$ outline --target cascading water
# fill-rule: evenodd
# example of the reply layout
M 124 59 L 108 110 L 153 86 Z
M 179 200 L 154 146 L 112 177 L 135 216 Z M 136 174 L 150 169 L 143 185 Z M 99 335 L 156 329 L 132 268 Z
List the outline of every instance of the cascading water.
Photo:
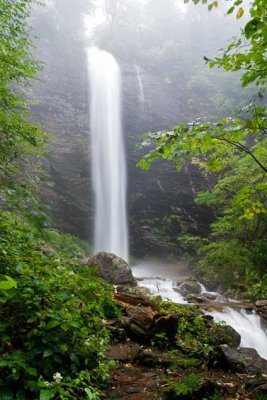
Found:
M 221 311 L 208 311 L 207 314 L 212 315 L 217 322 L 224 321 L 235 329 L 241 336 L 241 347 L 251 347 L 255 348 L 260 356 L 267 359 L 267 329 L 258 315 L 254 313 L 249 313 L 244 310 L 238 310 L 231 307 L 226 307 Z M 159 295 L 176 303 L 182 304 L 187 302 L 179 292 L 179 285 L 177 285 L 177 281 L 163 277 L 152 278 L 151 275 L 152 269 L 145 265 L 143 266 L 133 267 L 133 273 L 138 279 L 138 285 L 147 287 L 153 295 Z M 208 292 L 205 287 L 201 284 L 202 293 L 210 293 L 214 295 L 216 300 L 214 304 L 222 302 L 234 303 L 233 299 L 228 299 L 216 292 Z M 166 265 L 161 269 L 167 274 L 167 267 Z
M 139 102 L 141 107 L 142 113 L 144 117 L 148 117 L 149 120 L 151 120 L 151 113 L 149 103 L 146 99 L 145 96 L 144 91 L 144 87 L 142 78 L 141 73 L 142 72 L 141 68 L 137 65 L 134 66 L 136 73 L 137 78 L 139 93 Z
M 154 295 L 159 295 L 164 299 L 170 300 L 176 303 L 182 304 L 187 303 L 185 299 L 183 297 L 179 292 L 175 290 L 175 282 L 169 279 L 155 278 L 153 279 L 149 278 L 145 278 L 140 281 L 140 285 L 149 289 L 150 293 Z
M 254 313 L 248 313 L 244 310 L 237 311 L 232 308 L 228 307 L 221 312 L 215 311 L 209 312 L 214 318 L 217 322 L 222 320 L 233 327 L 241 336 L 241 347 L 251 347 L 255 348 L 260 356 L 267 359 L 267 330 L 263 326 L 260 317 Z
M 120 68 L 114 57 L 107 52 L 94 47 L 87 50 L 90 91 L 90 123 L 92 158 L 92 167 L 93 185 L 95 202 L 94 252 L 104 251 L 113 253 L 128 261 L 128 234 L 126 200 L 126 169 L 125 154 L 122 131 L 121 114 L 121 75 Z
M 145 101 L 144 92 L 143 84 L 141 76 L 141 70 L 139 66 L 137 65 L 135 65 L 135 68 L 137 76 L 139 91 L 139 100 L 143 105 Z

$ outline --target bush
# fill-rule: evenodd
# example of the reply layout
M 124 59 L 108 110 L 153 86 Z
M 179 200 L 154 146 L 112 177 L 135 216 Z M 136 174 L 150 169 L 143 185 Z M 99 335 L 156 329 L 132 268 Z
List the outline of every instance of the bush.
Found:
M 103 326 L 103 319 L 113 317 L 117 314 L 117 309 L 112 300 L 111 295 L 112 288 L 101 280 L 96 278 L 88 268 L 78 268 L 74 270 L 69 265 L 78 264 L 75 258 L 66 259 L 66 253 L 53 248 L 52 240 L 48 246 L 40 233 L 28 223 L 12 213 L 7 212 L 2 215 L 0 222 L 0 266 L 2 273 L 15 280 L 17 286 L 6 290 L 0 289 L 0 398 L 7 399 L 27 400 L 40 398 L 41 400 L 58 399 L 97 399 L 102 377 L 107 380 L 110 364 L 104 363 L 103 352 L 109 336 Z

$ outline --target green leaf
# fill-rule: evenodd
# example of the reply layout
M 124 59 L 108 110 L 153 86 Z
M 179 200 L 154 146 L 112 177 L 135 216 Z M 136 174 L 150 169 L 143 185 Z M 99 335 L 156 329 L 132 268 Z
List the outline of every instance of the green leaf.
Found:
M 229 14 L 233 13 L 233 12 L 235 8 L 235 6 L 233 6 L 229 8 L 227 12 L 227 14 Z
M 97 392 L 92 388 L 85 388 L 85 392 L 87 396 L 88 400 L 99 400 L 99 397 Z
M 244 31 L 246 38 L 249 39 L 257 30 L 260 23 L 261 22 L 257 19 L 255 18 L 251 20 L 245 25 Z
M 53 399 L 56 393 L 54 389 L 42 389 L 40 393 L 40 395 L 39 400 L 49 400 Z
M 60 325 L 60 322 L 56 320 L 51 320 L 46 326 L 46 327 L 48 330 L 52 329 L 57 326 Z
M 29 367 L 27 369 L 26 367 L 26 372 L 31 376 L 36 377 L 38 376 L 38 372 L 35 368 Z
M 236 19 L 240 19 L 243 15 L 244 14 L 244 10 L 241 6 L 238 10 L 237 14 L 236 15 Z
M 54 353 L 53 349 L 45 349 L 43 353 L 43 357 L 46 358 L 52 355 L 53 353 L 54 355 Z
M 5 279 L 7 280 L 1 280 L 0 283 L 0 289 L 4 290 L 8 290 L 12 288 L 16 288 L 17 286 L 16 282 L 10 277 L 9 276 L 5 276 Z
M 70 324 L 72 327 L 79 328 L 80 328 L 80 323 L 77 321 L 72 320 L 71 322 L 70 320 Z

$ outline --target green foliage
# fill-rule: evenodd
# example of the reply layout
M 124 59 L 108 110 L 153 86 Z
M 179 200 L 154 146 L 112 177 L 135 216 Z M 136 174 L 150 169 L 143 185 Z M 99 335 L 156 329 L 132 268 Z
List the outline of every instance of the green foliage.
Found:
M 79 267 L 84 250 L 88 250 L 84 243 L 67 235 L 61 235 L 54 230 L 47 229 L 47 220 L 44 209 L 37 196 L 39 186 L 45 178 L 40 168 L 42 151 L 42 147 L 48 138 L 41 131 L 40 127 L 30 122 L 28 97 L 31 80 L 35 78 L 36 72 L 40 70 L 40 64 L 31 57 L 32 41 L 27 24 L 31 10 L 32 0 L 7 1 L 0 0 L 0 73 L 1 77 L 0 90 L 0 205 L 1 209 L 0 226 L 0 398 L 14 400 L 85 399 L 98 400 L 101 395 L 101 387 L 107 383 L 110 369 L 115 365 L 112 361 L 105 361 L 104 350 L 108 340 L 108 334 L 103 325 L 103 320 L 117 316 L 117 309 L 111 298 L 112 288 L 99 279 L 95 278 L 91 269 Z
M 54 229 L 47 229 L 45 232 L 45 239 L 47 246 L 49 243 L 58 251 L 65 253 L 66 257 L 68 255 L 72 258 L 76 258 L 81 256 L 81 249 L 86 256 L 92 254 L 92 249 L 89 243 L 80 239 L 69 234 L 63 234 L 59 232 Z
M 158 305 L 160 313 L 161 312 L 170 314 L 174 314 L 178 316 L 180 315 L 184 316 L 185 315 L 189 317 L 196 314 L 197 309 L 194 305 L 190 305 L 186 306 L 186 308 L 182 305 L 171 302 L 167 300 L 161 301 L 158 303 L 157 297 L 155 300 L 156 307 Z
M 179 319 L 179 323 L 176 337 L 178 346 L 181 350 L 190 356 L 204 359 L 205 357 L 207 360 L 212 348 L 210 345 L 211 338 L 210 336 L 211 334 L 203 319 L 201 315 L 193 315 L 189 318 L 184 316 Z
M 221 392 L 217 390 L 218 391 L 213 392 L 215 393 L 210 395 L 210 396 L 203 398 L 203 400 L 224 400 L 224 396 L 222 392 L 221 394 Z
M 252 280 L 257 282 L 249 286 L 248 293 L 249 296 L 254 300 L 262 300 L 267 298 L 267 276 L 265 273 L 263 276 L 254 278 L 254 279 Z
M 0 331 L 0 370 L 0 391 L 2 398 L 7 390 L 16 398 L 36 398 L 40 392 L 40 398 L 46 399 L 60 398 L 64 399 L 83 398 L 97 398 L 93 388 L 108 378 L 108 370 L 112 365 L 104 363 L 104 349 L 108 339 L 107 333 L 102 326 L 102 320 L 116 315 L 117 310 L 111 299 L 111 288 L 93 276 L 88 268 L 79 268 L 74 270 L 69 265 L 76 265 L 78 260 L 52 247 L 51 237 L 48 247 L 43 235 L 33 225 L 10 212 L 3 212 L 0 221 L 1 232 L 0 239 L 0 268 L 2 273 L 9 276 L 16 281 L 17 287 L 11 288 L 0 297 L 0 314 L 1 318 Z
M 267 166 L 263 163 L 265 162 L 264 153 L 266 143 L 263 139 L 267 129 L 266 109 L 252 104 L 241 112 L 238 118 L 227 117 L 220 120 L 215 123 L 209 122 L 195 121 L 191 123 L 176 126 L 172 132 L 162 132 L 150 133 L 143 135 L 143 140 L 140 147 L 147 147 L 153 145 L 152 150 L 142 158 L 138 164 L 142 169 L 148 170 L 156 159 L 162 158 L 173 162 L 178 170 L 181 169 L 186 159 L 190 158 L 197 164 L 205 162 L 205 166 L 209 171 L 216 172 L 222 170 L 225 166 L 225 153 L 230 152 L 239 153 L 249 156 L 267 173 Z M 253 137 L 254 142 L 259 144 L 256 155 L 253 148 L 247 144 L 250 137 Z
M 10 277 L 5 275 L 6 276 L 0 277 L 0 291 L 3 290 L 8 290 L 16 287 L 17 286 L 15 281 L 11 278 Z
M 198 369 L 202 363 L 198 358 L 189 357 L 181 352 L 177 350 L 172 350 L 168 352 L 168 354 L 172 361 L 172 363 L 170 367 L 170 370 L 174 371 L 178 371 L 185 370 L 190 371 Z
M 40 64 L 33 60 L 31 53 L 32 44 L 26 24 L 30 14 L 31 0 L 6 1 L 2 0 L 0 2 L 0 74 L 1 78 L 0 91 L 0 174 L 1 180 L 6 179 L 10 172 L 14 172 L 14 168 L 18 166 L 19 161 L 22 155 L 33 153 L 35 149 L 43 145 L 46 139 L 39 126 L 30 123 L 28 109 L 27 90 L 31 81 L 35 76 L 37 71 L 40 70 Z
M 256 394 L 256 400 L 266 400 L 266 392 L 263 390 L 265 389 L 259 391 L 261 392 L 257 393 Z
M 234 4 L 228 9 L 227 14 L 236 13 L 236 19 L 240 19 L 244 15 L 249 14 L 249 18 L 241 31 L 241 35 L 232 39 L 224 51 L 222 57 L 216 57 L 212 60 L 207 60 L 211 68 L 216 66 L 227 71 L 243 71 L 242 78 L 242 83 L 244 87 L 253 82 L 260 87 L 264 87 L 266 83 L 267 71 L 267 64 L 266 60 L 267 48 L 267 31 L 266 26 L 267 4 L 265 0 L 253 0 L 250 5 L 249 10 L 242 6 L 244 0 L 238 0 L 232 3 Z M 208 3 L 209 12 L 214 7 L 218 7 L 218 1 L 212 1 L 202 0 L 203 5 Z M 191 0 L 196 4 L 201 0 Z M 189 0 L 184 1 L 189 2 Z
M 155 334 L 151 342 L 152 346 L 168 349 L 170 345 L 169 340 L 169 339 L 166 333 L 164 332 L 160 332 Z
M 160 158 L 173 162 L 178 170 L 183 167 L 185 160 L 189 159 L 200 168 L 206 178 L 211 178 L 210 190 L 197 196 L 197 203 L 211 207 L 216 218 L 215 222 L 211 225 L 211 233 L 206 239 L 183 235 L 180 239 L 191 252 L 201 258 L 199 266 L 213 280 L 226 286 L 233 286 L 237 280 L 250 285 L 250 295 L 263 297 L 266 293 L 265 274 L 266 259 L 267 209 L 266 162 L 267 142 L 266 137 L 267 127 L 266 108 L 255 100 L 234 117 L 228 116 L 216 121 L 207 122 L 207 118 L 199 119 L 191 123 L 178 125 L 171 132 L 167 131 L 145 134 L 141 146 L 151 149 L 141 160 L 138 165 L 142 168 L 148 170 L 153 162 Z M 243 71 L 242 79 L 244 87 L 253 82 L 261 87 L 260 102 L 266 80 L 266 20 L 267 4 L 264 0 L 254 0 L 249 10 L 250 17 L 241 33 L 242 37 L 232 40 L 222 56 L 212 60 L 206 59 L 212 67 L 216 65 L 226 71 Z M 236 11 L 236 18 L 240 19 L 245 12 L 241 0 L 235 2 L 228 11 L 228 15 Z M 209 10 L 218 6 L 218 2 L 202 0 L 202 4 L 208 4 Z M 196 4 L 201 0 L 191 0 Z
M 223 400 L 225 397 L 223 391 L 218 388 L 216 388 L 216 384 L 208 380 L 205 377 L 195 373 L 191 373 L 182 377 L 172 377 L 167 379 L 166 386 L 164 390 L 167 399 L 174 399 L 178 398 L 181 399 L 185 399 L 189 398 L 191 399 L 214 400 Z
M 187 396 L 191 395 L 200 387 L 201 381 L 201 377 L 195 374 L 192 374 L 178 380 L 171 380 L 169 383 L 167 390 L 168 392 L 170 391 L 178 395 L 187 395 Z
M 249 116 L 237 119 L 227 118 L 214 124 L 197 122 L 192 125 L 177 126 L 173 132 L 150 134 L 144 139 L 147 145 L 151 139 L 155 140 L 156 145 L 147 156 L 140 161 L 140 165 L 147 169 L 156 158 L 162 158 L 173 161 L 179 170 L 187 158 L 191 158 L 193 163 L 198 166 L 206 177 L 212 172 L 217 181 L 209 191 L 197 194 L 197 204 L 212 207 L 216 220 L 211 226 L 211 233 L 208 238 L 203 239 L 186 235 L 181 236 L 178 240 L 183 242 L 186 251 L 201 256 L 200 267 L 210 278 L 227 286 L 235 282 L 237 278 L 244 282 L 253 282 L 258 283 L 264 273 L 266 262 L 266 215 L 267 211 L 266 152 L 267 141 L 264 136 L 266 129 L 266 109 L 254 106 L 247 110 Z
M 212 350 L 212 341 L 213 335 L 216 330 L 216 324 L 207 325 L 205 321 L 195 306 L 186 305 L 186 306 L 176 304 L 166 301 L 162 301 L 159 305 L 159 312 L 166 313 L 169 315 L 174 315 L 177 320 L 177 329 L 174 340 L 169 338 L 165 333 L 161 332 L 154 335 L 153 340 L 153 345 L 157 345 L 166 349 L 178 349 L 182 354 L 186 354 L 189 358 L 189 365 L 191 360 L 193 365 L 195 364 L 197 359 L 204 362 L 208 361 L 210 355 Z
M 213 208 L 217 216 L 216 220 L 211 226 L 211 233 L 207 241 L 199 248 L 202 255 L 200 267 L 209 275 L 226 286 L 233 285 L 236 280 L 250 284 L 253 283 L 257 284 L 265 276 L 266 254 L 266 243 L 267 225 L 266 216 L 267 194 L 266 177 L 260 166 L 255 168 L 255 163 L 251 157 L 238 158 L 234 155 L 230 155 L 224 159 L 226 169 L 223 175 L 219 177 L 212 191 L 199 194 L 197 201 L 201 204 L 205 204 Z M 256 154 L 264 154 L 266 150 L 266 145 L 264 141 L 258 144 L 255 148 Z

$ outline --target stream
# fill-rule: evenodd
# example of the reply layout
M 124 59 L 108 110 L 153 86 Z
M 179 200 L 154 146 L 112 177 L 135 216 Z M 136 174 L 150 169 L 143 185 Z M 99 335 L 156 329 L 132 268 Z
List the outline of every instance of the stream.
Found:
M 218 293 L 210 292 L 201 284 L 202 293 L 211 293 L 216 295 L 216 301 L 210 304 L 226 303 L 221 310 L 216 310 L 216 306 L 213 310 L 205 311 L 205 313 L 212 315 L 216 322 L 223 321 L 227 324 L 232 326 L 241 336 L 241 342 L 240 347 L 251 347 L 255 349 L 262 358 L 267 359 L 267 324 L 254 312 L 248 312 L 240 307 L 238 307 L 238 303 L 231 299 L 225 299 Z M 164 264 L 143 263 L 132 267 L 133 274 L 136 278 L 139 286 L 148 288 L 151 294 L 160 296 L 175 303 L 184 304 L 189 303 L 179 291 L 179 284 L 186 280 L 188 273 L 185 266 L 181 263 L 175 264 Z

